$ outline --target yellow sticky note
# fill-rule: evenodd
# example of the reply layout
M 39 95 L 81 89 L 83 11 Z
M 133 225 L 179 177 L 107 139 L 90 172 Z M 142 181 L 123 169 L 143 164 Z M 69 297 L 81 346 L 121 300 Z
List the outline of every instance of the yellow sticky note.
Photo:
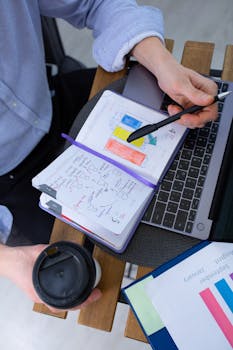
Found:
M 113 132 L 113 135 L 118 138 L 122 140 L 126 141 L 131 132 L 120 127 L 116 127 Z M 141 147 L 144 142 L 144 138 L 142 137 L 136 140 L 131 143 L 132 144 L 137 147 Z

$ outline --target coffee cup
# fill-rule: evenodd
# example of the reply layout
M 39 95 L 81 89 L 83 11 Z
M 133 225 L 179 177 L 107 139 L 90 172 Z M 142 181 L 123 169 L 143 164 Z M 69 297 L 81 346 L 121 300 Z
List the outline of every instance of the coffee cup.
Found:
M 41 253 L 34 264 L 32 278 L 34 287 L 41 300 L 47 304 L 58 309 L 69 309 L 77 306 L 84 302 L 91 293 L 93 289 L 99 282 L 101 275 L 101 269 L 99 263 L 93 258 L 88 250 L 78 244 L 68 241 L 60 241 L 50 245 L 44 250 Z

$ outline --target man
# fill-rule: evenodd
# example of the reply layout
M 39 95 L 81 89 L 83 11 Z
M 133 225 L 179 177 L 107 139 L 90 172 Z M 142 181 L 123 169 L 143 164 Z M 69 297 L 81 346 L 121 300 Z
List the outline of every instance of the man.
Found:
M 0 162 L 0 236 L 6 245 L 0 245 L 0 274 L 11 279 L 35 301 L 40 301 L 33 288 L 31 277 L 34 261 L 44 246 L 34 244 L 48 242 L 53 222 L 52 218 L 38 208 L 39 193 L 31 185 L 31 178 L 35 175 L 55 157 L 60 145 L 59 136 L 60 128 L 56 106 L 52 106 L 44 62 L 44 53 L 40 19 L 40 15 L 63 18 L 78 28 L 88 27 L 93 30 L 94 41 L 93 54 L 98 64 L 109 71 L 117 71 L 123 67 L 127 55 L 131 54 L 157 77 L 159 85 L 171 98 L 184 107 L 194 104 L 206 106 L 211 103 L 216 92 L 216 87 L 213 82 L 192 71 L 181 66 L 164 47 L 163 38 L 163 19 L 160 11 L 154 7 L 138 6 L 134 0 L 52 0 L 28 0 L 20 1 L 10 0 L 1 2 L 0 23 L 0 43 L 1 47 L 0 64 L 0 143 L 1 147 Z M 216 106 L 213 105 L 194 115 L 184 115 L 179 122 L 191 127 L 201 127 L 207 122 L 216 117 Z M 100 296 L 100 292 L 96 289 L 86 302 L 90 302 Z M 169 105 L 169 113 L 173 114 L 179 111 L 181 107 Z

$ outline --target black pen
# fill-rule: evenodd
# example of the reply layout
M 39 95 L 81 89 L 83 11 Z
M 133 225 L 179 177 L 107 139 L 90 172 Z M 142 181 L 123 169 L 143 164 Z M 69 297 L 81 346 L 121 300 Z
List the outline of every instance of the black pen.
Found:
M 154 124 L 149 124 L 142 127 L 138 129 L 131 133 L 127 139 L 127 142 L 131 142 L 142 137 L 155 131 L 162 127 L 175 121 L 181 118 L 184 114 L 193 113 L 194 113 L 201 110 L 208 106 L 202 106 L 194 105 L 178 113 L 159 122 Z M 228 91 L 219 94 L 215 96 L 213 101 L 210 105 L 217 102 L 222 100 L 232 92 L 233 91 Z

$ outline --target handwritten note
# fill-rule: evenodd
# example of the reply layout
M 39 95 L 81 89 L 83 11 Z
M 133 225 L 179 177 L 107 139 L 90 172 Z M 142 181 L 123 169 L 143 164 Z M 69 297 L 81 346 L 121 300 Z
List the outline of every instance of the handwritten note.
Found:
M 147 199 L 152 190 L 135 179 L 125 172 L 113 165 L 100 158 L 96 157 L 91 154 L 80 149 L 75 146 L 71 146 L 49 167 L 37 177 L 37 182 L 41 183 L 45 183 L 54 190 L 56 191 L 56 199 L 78 214 L 84 215 L 93 221 L 97 221 L 101 225 L 119 235 L 128 223 L 130 219 L 137 211 L 141 206 L 143 198 Z

